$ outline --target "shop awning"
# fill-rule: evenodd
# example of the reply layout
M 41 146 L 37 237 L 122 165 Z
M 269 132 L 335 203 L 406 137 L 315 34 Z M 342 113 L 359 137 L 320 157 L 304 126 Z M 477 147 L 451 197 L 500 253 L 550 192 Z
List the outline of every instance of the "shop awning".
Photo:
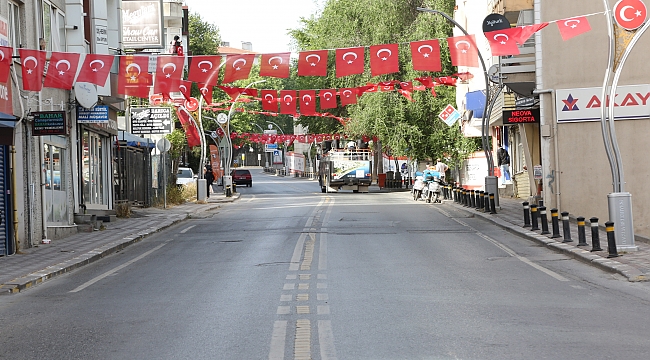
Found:
M 154 148 L 155 146 L 155 141 L 145 138 L 140 137 L 125 131 L 119 131 L 118 140 L 126 142 L 127 146 L 138 147 L 147 148 L 145 147 Z
M 466 110 L 472 110 L 474 118 L 482 118 L 484 110 L 486 99 L 485 90 L 478 90 L 480 91 L 469 92 L 465 94 L 466 100 Z

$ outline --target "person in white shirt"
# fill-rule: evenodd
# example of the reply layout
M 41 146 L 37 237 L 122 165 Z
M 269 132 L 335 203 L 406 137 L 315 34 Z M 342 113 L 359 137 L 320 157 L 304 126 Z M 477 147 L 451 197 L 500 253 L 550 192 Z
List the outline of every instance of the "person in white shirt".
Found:
M 446 172 L 449 168 L 445 163 L 441 162 L 441 159 L 439 158 L 438 157 L 436 165 L 434 167 L 435 170 L 440 173 L 440 178 L 444 183 L 445 181 L 445 176 Z

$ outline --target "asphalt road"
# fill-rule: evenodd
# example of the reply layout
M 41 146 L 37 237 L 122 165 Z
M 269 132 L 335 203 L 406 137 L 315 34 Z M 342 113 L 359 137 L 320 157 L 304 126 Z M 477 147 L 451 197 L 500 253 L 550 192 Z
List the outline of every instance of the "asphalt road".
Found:
M 647 359 L 650 347 L 648 314 L 650 287 L 648 283 L 630 283 L 515 236 L 452 206 L 414 202 L 407 193 L 321 194 L 318 182 L 270 176 L 254 171 L 252 188 L 237 187 L 242 196 L 238 201 L 175 226 L 107 258 L 13 296 L 0 297 L 0 359 L 474 359 Z

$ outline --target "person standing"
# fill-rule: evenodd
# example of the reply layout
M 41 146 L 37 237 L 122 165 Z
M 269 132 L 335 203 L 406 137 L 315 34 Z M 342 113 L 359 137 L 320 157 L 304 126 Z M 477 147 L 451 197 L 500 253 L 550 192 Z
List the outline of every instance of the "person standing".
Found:
M 509 170 L 510 166 L 510 158 L 508 153 L 506 149 L 500 143 L 497 152 L 497 157 L 498 165 L 501 171 L 501 176 L 503 177 L 502 184 L 504 184 L 511 179 Z
M 442 162 L 440 158 L 438 158 L 435 166 L 435 170 L 440 173 L 440 178 L 442 182 L 445 182 L 446 176 L 446 172 L 449 168 L 446 164 Z
M 204 175 L 204 179 L 206 180 L 207 192 L 207 196 L 209 199 L 214 179 L 214 174 L 211 167 L 210 166 L 206 166 L 205 174 Z

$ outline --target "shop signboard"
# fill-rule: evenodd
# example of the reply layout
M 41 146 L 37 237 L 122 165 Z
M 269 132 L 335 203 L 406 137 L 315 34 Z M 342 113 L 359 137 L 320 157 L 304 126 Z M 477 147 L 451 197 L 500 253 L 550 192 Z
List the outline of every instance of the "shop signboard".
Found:
M 540 123 L 540 109 L 538 108 L 536 109 L 514 110 L 503 110 L 503 121 L 504 125 L 524 124 L 529 123 Z
M 602 87 L 594 87 L 592 88 L 561 89 L 556 90 L 556 111 L 558 123 L 597 121 L 601 121 L 601 109 L 604 104 L 602 97 Z M 614 116 L 616 120 L 626 120 L 645 119 L 650 118 L 650 84 L 644 84 L 640 85 L 634 85 L 618 86 L 614 103 L 615 109 Z
M 130 108 L 131 130 L 131 134 L 167 134 L 172 132 L 173 128 L 173 122 L 171 116 L 171 108 L 167 107 L 151 107 L 147 108 Z
M 44 112 L 33 112 L 32 114 L 34 118 L 33 123 L 33 135 L 36 136 L 61 135 L 67 135 L 67 131 L 66 116 L 64 111 L 48 111 Z
M 162 0 L 135 1 L 133 0 L 124 0 L 121 2 L 122 18 L 122 42 L 125 49 L 160 49 L 164 48 L 163 37 L 163 27 Z
M 109 120 L 109 111 L 107 105 L 97 105 L 89 109 L 83 107 L 77 106 L 77 123 L 107 123 Z

